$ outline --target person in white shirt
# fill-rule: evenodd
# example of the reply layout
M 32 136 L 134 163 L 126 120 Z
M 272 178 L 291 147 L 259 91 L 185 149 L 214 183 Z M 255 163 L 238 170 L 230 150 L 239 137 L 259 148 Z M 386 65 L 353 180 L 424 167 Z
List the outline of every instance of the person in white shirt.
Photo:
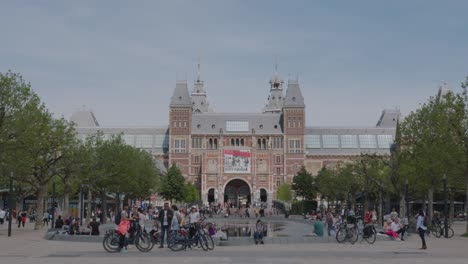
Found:
M 195 224 L 197 224 L 200 220 L 200 215 L 195 206 L 192 206 L 189 214 L 190 228 L 189 232 L 190 236 L 192 239 L 196 232 L 196 229 Z
M 394 219 L 391 224 L 391 228 L 395 233 L 399 234 L 402 241 L 404 241 L 405 228 L 404 228 L 400 222 L 399 218 L 398 217 L 394 218 Z
M 418 230 L 420 237 L 422 241 L 422 245 L 421 249 L 427 249 L 427 247 L 425 239 L 425 233 L 427 229 L 424 222 L 425 216 L 423 210 L 420 210 L 418 215 L 416 225 L 416 229 Z
M 0 210 L 0 225 L 3 225 L 6 213 L 1 207 Z

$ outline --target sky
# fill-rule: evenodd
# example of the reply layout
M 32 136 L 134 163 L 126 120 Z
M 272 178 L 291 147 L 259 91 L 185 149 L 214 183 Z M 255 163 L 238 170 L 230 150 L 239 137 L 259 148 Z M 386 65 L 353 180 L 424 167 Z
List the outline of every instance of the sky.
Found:
M 197 71 L 196 66 L 199 61 L 209 100 L 217 112 L 260 112 L 266 103 L 270 88 L 269 80 L 274 73 L 276 60 L 279 74 L 285 81 L 298 77 L 306 105 L 307 126 L 374 126 L 384 108 L 399 108 L 405 116 L 437 92 L 439 86 L 445 81 L 456 92 L 468 73 L 468 1 L 459 0 L 441 1 L 418 0 L 406 1 L 329 1 L 241 1 L 103 1 L 6 1 L 0 1 L 0 72 L 12 71 L 21 73 L 55 115 L 70 118 L 73 112 L 84 108 L 92 109 L 102 126 L 155 126 L 168 124 L 168 106 L 177 80 L 187 79 L 191 91 Z

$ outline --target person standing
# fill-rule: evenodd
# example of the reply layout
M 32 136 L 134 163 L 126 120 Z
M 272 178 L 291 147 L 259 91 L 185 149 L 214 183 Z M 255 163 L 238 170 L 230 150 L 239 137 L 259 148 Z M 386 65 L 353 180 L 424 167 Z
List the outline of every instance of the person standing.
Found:
M 184 224 L 183 223 L 182 215 L 181 214 L 178 209 L 178 208 L 175 204 L 171 206 L 173 213 L 173 218 L 172 218 L 170 230 L 172 231 L 176 231 L 180 229 L 180 225 Z
M 425 233 L 427 229 L 425 222 L 425 215 L 422 209 L 420 209 L 419 212 L 417 219 L 416 228 L 418 230 L 422 243 L 422 247 L 420 248 L 424 250 L 428 248 L 427 247 L 425 239 Z
M 377 213 L 375 209 L 376 208 L 374 208 L 371 213 L 371 221 L 373 225 L 374 223 L 374 226 L 377 222 Z
M 161 243 L 159 247 L 159 248 L 163 248 L 164 246 L 164 238 L 166 235 L 168 239 L 169 238 L 169 234 L 170 224 L 172 220 L 173 216 L 173 212 L 170 210 L 169 205 L 168 203 L 164 203 L 164 208 L 159 213 L 159 217 L 158 217 L 161 224 Z
M 335 236 L 336 232 L 335 228 L 335 224 L 334 217 L 331 211 L 329 211 L 326 218 L 327 228 L 328 236 Z
M 0 225 L 3 225 L 4 224 L 4 220 L 6 215 L 6 213 L 1 207 L 0 209 Z
M 192 238 L 193 238 L 196 232 L 196 229 L 195 224 L 197 224 L 200 220 L 200 215 L 195 206 L 192 206 L 189 215 L 190 226 L 189 233 L 189 237 Z

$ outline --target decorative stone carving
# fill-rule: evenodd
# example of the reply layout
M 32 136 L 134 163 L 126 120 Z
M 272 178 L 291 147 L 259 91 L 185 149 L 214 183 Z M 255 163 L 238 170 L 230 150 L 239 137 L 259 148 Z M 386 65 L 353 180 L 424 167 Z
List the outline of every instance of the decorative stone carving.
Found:
M 217 160 L 216 160 L 210 159 L 212 160 L 208 160 L 207 171 L 209 173 L 217 173 L 218 169 L 217 167 L 218 163 Z

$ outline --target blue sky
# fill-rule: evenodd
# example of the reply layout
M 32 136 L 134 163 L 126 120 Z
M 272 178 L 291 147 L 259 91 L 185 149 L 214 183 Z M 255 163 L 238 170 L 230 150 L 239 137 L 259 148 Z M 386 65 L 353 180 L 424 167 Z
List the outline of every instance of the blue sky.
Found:
M 85 105 L 93 110 L 102 125 L 166 125 L 168 117 L 168 105 L 177 79 L 187 79 L 191 85 L 196 74 L 197 57 L 201 58 L 202 76 L 210 100 L 218 112 L 258 112 L 263 108 L 269 93 L 269 80 L 274 71 L 275 57 L 278 61 L 278 71 L 284 80 L 298 76 L 306 104 L 308 126 L 374 126 L 383 108 L 399 107 L 405 115 L 436 93 L 439 85 L 445 81 L 456 91 L 468 73 L 468 1 L 240 1 L 3 1 L 0 5 L 0 73 L 10 69 L 23 74 L 53 113 L 69 118 L 73 112 Z

